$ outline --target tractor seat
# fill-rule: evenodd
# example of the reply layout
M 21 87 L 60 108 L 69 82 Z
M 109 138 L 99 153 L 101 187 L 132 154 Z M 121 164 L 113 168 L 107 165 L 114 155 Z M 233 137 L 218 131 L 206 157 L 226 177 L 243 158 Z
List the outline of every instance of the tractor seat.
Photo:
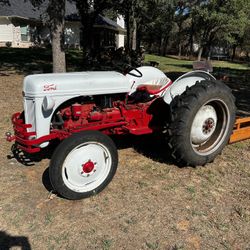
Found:
M 165 78 L 163 82 L 162 79 L 160 82 L 165 84 L 142 84 L 138 85 L 136 89 L 137 91 L 141 91 L 146 92 L 151 95 L 156 95 L 162 92 L 168 88 L 172 83 L 172 82 L 169 78 Z

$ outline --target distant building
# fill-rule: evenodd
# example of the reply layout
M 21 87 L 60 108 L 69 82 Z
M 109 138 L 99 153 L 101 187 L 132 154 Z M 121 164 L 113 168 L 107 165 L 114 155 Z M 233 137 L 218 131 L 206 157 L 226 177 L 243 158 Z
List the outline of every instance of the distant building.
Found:
M 25 48 L 40 45 L 44 46 L 50 42 L 50 36 L 49 29 L 42 22 L 42 17 L 44 17 L 46 8 L 49 0 L 45 1 L 39 9 L 33 7 L 29 1 L 10 0 L 10 5 L 4 5 L 0 3 L 0 47 L 8 46 L 18 48 Z M 124 23 L 122 16 L 118 20 L 119 24 L 103 16 L 99 15 L 94 26 L 95 30 L 95 35 L 100 39 L 96 39 L 100 42 L 99 46 L 102 47 L 110 46 L 119 47 L 124 46 L 124 38 L 125 34 Z M 66 1 L 65 28 L 65 45 L 69 47 L 80 47 L 84 38 L 84 35 L 81 31 L 81 23 L 75 4 Z

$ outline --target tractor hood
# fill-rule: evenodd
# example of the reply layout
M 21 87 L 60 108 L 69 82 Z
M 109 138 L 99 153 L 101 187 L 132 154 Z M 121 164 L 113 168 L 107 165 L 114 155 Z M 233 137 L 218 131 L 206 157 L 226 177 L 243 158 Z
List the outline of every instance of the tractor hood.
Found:
M 131 84 L 127 78 L 123 74 L 113 71 L 98 71 L 94 72 L 87 72 L 65 73 L 58 73 L 44 74 L 30 75 L 25 78 L 23 87 L 24 95 L 28 97 L 34 97 L 51 96 L 74 95 L 97 95 L 101 94 L 124 93 L 129 92 L 131 88 Z

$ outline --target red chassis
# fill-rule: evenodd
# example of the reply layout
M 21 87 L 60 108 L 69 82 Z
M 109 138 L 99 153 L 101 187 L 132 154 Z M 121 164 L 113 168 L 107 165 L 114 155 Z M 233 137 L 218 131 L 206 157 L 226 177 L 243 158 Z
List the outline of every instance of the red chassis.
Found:
M 28 132 L 28 129 L 32 128 L 32 124 L 25 124 L 22 113 L 15 113 L 12 117 L 12 122 L 14 129 L 14 136 L 9 133 L 7 136 L 7 141 L 15 141 L 18 147 L 24 151 L 30 153 L 35 153 L 41 151 L 40 144 L 56 139 L 62 140 L 77 132 L 89 130 L 98 130 L 108 135 L 115 134 L 129 134 L 139 135 L 152 133 L 154 131 L 159 131 L 163 129 L 164 122 L 161 117 L 159 110 L 166 109 L 166 105 L 162 100 L 162 98 L 154 97 L 153 100 L 145 103 L 127 104 L 126 101 L 116 101 L 112 103 L 112 108 L 99 109 L 94 103 L 81 104 L 75 103 L 65 108 L 61 109 L 57 113 L 60 117 L 62 122 L 61 122 L 60 126 L 53 126 L 53 123 L 49 134 L 36 139 L 36 132 Z

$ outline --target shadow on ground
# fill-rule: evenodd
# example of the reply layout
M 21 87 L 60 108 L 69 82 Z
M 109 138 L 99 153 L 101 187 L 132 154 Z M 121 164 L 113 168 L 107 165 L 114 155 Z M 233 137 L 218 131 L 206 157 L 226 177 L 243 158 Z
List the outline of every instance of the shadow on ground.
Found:
M 119 149 L 132 148 L 137 152 L 155 161 L 157 161 L 161 163 L 172 164 L 174 163 L 172 159 L 164 135 L 159 133 L 160 134 L 153 134 L 137 136 L 132 135 L 114 136 L 112 138 Z
M 30 48 L 26 49 L 12 48 L 0 48 L 0 70 L 3 71 L 14 71 L 15 73 L 19 73 L 24 74 L 22 73 L 39 72 L 44 73 L 53 71 L 52 70 L 52 57 L 51 50 L 47 49 L 39 48 Z
M 173 164 L 164 135 L 162 134 L 153 134 L 137 136 L 128 134 L 126 135 L 117 135 L 111 136 L 118 150 L 121 149 L 132 148 L 139 153 L 153 160 L 163 163 L 169 164 Z M 49 146 L 43 149 L 39 153 L 30 154 L 26 153 L 20 149 L 19 150 L 14 143 L 11 149 L 12 155 L 7 155 L 7 158 L 10 159 L 14 158 L 20 163 L 25 166 L 33 166 L 36 162 L 40 162 L 44 159 L 51 159 L 54 151 L 60 142 L 58 141 L 53 141 Z
M 28 238 L 23 236 L 12 236 L 3 231 L 0 231 L 0 249 L 3 250 L 8 250 L 13 248 L 14 247 L 18 247 L 18 249 L 27 250 L 31 250 L 31 247 Z
M 10 159 L 14 158 L 20 163 L 25 166 L 31 166 L 35 165 L 36 162 L 39 162 L 44 159 L 51 159 L 53 153 L 55 149 L 59 143 L 59 141 L 55 140 L 51 142 L 49 146 L 43 149 L 39 152 L 32 154 L 27 153 L 18 148 L 17 147 L 15 144 L 12 145 L 11 150 L 12 154 L 11 155 L 7 155 L 7 158 Z
M 118 150 L 124 149 L 131 148 L 140 154 L 155 161 L 162 163 L 170 164 L 174 164 L 164 136 L 163 134 L 152 134 L 139 136 L 129 135 L 120 135 L 112 136 L 112 138 L 117 147 Z M 50 145 L 39 152 L 34 154 L 28 154 L 19 149 L 14 145 L 13 145 L 11 150 L 13 155 L 6 156 L 10 159 L 14 158 L 20 163 L 24 166 L 34 166 L 38 162 L 42 161 L 44 159 L 51 159 L 51 158 L 56 147 L 58 146 L 59 142 L 55 141 Z M 49 192 L 53 192 L 53 188 L 50 182 L 49 173 L 49 167 L 45 169 L 42 177 L 42 181 L 44 186 Z
M 0 48 L 0 71 L 0 75 L 5 74 L 4 71 L 10 72 L 12 71 L 18 74 L 44 73 L 48 73 L 52 72 L 52 53 L 51 49 L 45 48 L 24 48 L 26 49 L 18 48 Z M 67 50 L 66 53 L 67 69 L 71 71 L 77 71 L 81 70 L 81 64 L 82 52 L 78 50 Z

